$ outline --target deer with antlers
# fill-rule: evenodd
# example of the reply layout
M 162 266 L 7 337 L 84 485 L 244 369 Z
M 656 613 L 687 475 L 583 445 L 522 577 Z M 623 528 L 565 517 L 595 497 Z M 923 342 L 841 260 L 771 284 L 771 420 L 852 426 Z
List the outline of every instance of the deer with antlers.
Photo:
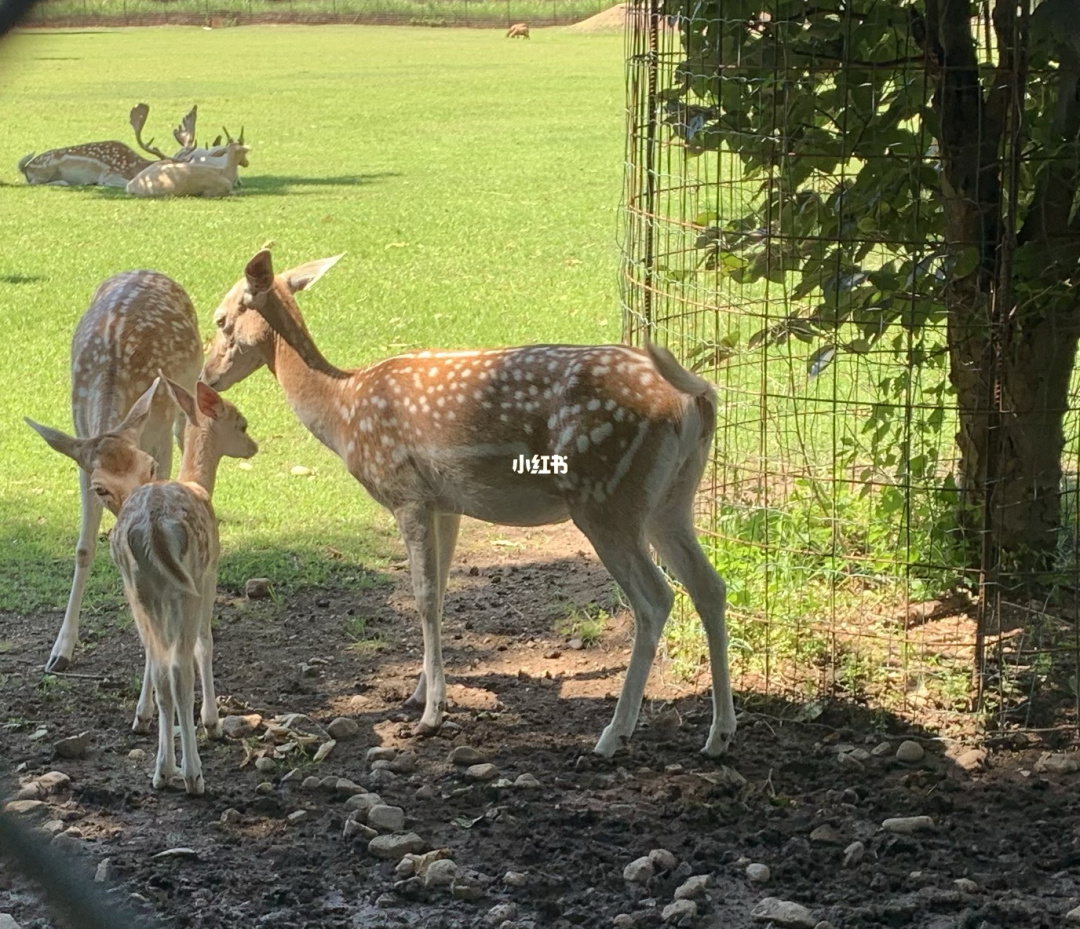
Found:
M 71 350 L 72 410 L 77 439 L 71 444 L 55 431 L 30 423 L 52 446 L 80 463 L 82 522 L 77 546 L 75 572 L 63 623 L 46 665 L 46 671 L 61 671 L 69 667 L 79 635 L 79 618 L 85 588 L 95 557 L 103 505 L 116 512 L 122 500 L 112 496 L 112 488 L 98 480 L 102 469 L 129 467 L 134 475 L 140 465 L 153 476 L 169 477 L 172 458 L 172 431 L 179 432 L 181 421 L 175 405 L 165 394 L 147 402 L 148 410 L 135 439 L 142 452 L 135 454 L 129 448 L 132 431 L 124 425 L 129 409 L 151 387 L 161 369 L 173 380 L 193 391 L 204 358 L 193 304 L 181 285 L 159 272 L 142 270 L 120 273 L 100 284 L 75 331 Z
M 216 331 L 201 378 L 223 390 L 267 364 L 296 414 L 313 435 L 340 456 L 350 472 L 378 502 L 393 512 L 407 548 L 424 641 L 423 669 L 409 704 L 423 706 L 416 734 L 436 732 L 445 712 L 446 689 L 441 646 L 441 621 L 447 578 L 462 514 L 497 524 L 531 526 L 574 520 L 632 603 L 636 631 L 629 665 L 614 715 L 593 750 L 608 758 L 631 736 L 638 719 L 646 681 L 675 596 L 648 552 L 650 543 L 689 593 L 704 625 L 710 654 L 713 690 L 713 719 L 703 753 L 721 755 L 735 734 L 736 722 L 728 669 L 724 583 L 701 549 L 693 527 L 692 503 L 708 458 L 716 417 L 715 388 L 683 368 L 661 347 L 541 345 L 491 350 L 422 352 L 396 356 L 359 370 L 342 370 L 329 363 L 313 343 L 294 296 L 314 284 L 340 257 L 314 261 L 275 275 L 270 254 L 265 248 L 254 256 L 215 312 Z

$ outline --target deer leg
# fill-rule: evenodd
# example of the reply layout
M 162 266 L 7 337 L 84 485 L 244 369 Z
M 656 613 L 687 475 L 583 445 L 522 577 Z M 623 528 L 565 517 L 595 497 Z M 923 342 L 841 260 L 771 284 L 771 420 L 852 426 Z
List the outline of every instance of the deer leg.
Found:
M 704 626 L 709 650 L 713 697 L 713 721 L 702 753 L 711 757 L 722 755 L 735 735 L 736 719 L 731 686 L 727 651 L 728 639 L 725 620 L 726 585 L 700 547 L 692 522 L 691 510 L 687 507 L 661 507 L 656 511 L 660 514 L 649 527 L 649 538 L 664 563 L 687 590 Z
M 441 610 L 439 574 L 440 568 L 437 521 L 437 516 L 429 510 L 417 507 L 406 507 L 394 512 L 409 554 L 412 584 L 423 630 L 424 652 L 422 677 L 425 687 L 425 705 L 420 721 L 414 728 L 415 735 L 433 734 L 441 725 L 446 699 L 446 689 L 441 647 Z
M 457 514 L 438 514 L 435 518 L 438 537 L 439 587 L 438 596 L 441 617 L 441 606 L 444 602 L 448 575 L 457 539 L 461 517 Z M 413 694 L 405 702 L 405 706 L 424 706 L 426 701 L 426 674 L 422 671 Z
M 213 673 L 213 654 L 214 648 L 212 628 L 213 607 L 216 590 L 216 570 L 211 570 L 204 582 L 203 597 L 200 607 L 202 611 L 199 634 L 194 647 L 195 660 L 198 666 L 202 689 L 201 720 L 206 730 L 207 737 L 212 739 L 221 738 L 222 728 L 218 713 Z
M 151 721 L 156 709 L 152 667 L 148 653 L 145 658 L 143 683 L 137 705 L 135 719 L 132 726 L 132 730 L 137 733 L 149 733 L 151 725 Z
M 600 559 L 619 585 L 630 602 L 634 614 L 635 632 L 629 665 L 612 720 L 604 730 L 594 749 L 596 754 L 609 758 L 632 734 L 638 719 L 645 688 L 663 628 L 674 601 L 674 596 L 658 567 L 652 561 L 640 532 L 635 527 L 612 521 L 609 515 L 603 522 L 575 515 L 575 522 L 591 541 Z
M 176 764 L 174 723 L 176 716 L 176 712 L 169 668 L 163 664 L 155 661 L 152 668 L 152 675 L 157 698 L 159 727 L 158 750 L 153 781 L 154 788 L 159 789 L 169 785 L 172 779 L 179 771 Z
M 193 659 L 190 652 L 182 657 L 178 656 L 168 670 L 173 700 L 179 720 L 182 759 L 182 773 L 187 793 L 191 795 L 203 795 L 205 788 L 201 762 L 198 752 L 194 718 L 194 687 L 195 671 Z M 174 736 L 170 731 L 170 744 Z
M 74 649 L 79 637 L 79 622 L 82 599 L 96 553 L 102 510 L 102 506 L 90 488 L 90 476 L 80 468 L 79 476 L 82 510 L 82 520 L 76 553 L 75 573 L 63 622 L 45 668 L 46 672 L 64 670 L 70 665 Z

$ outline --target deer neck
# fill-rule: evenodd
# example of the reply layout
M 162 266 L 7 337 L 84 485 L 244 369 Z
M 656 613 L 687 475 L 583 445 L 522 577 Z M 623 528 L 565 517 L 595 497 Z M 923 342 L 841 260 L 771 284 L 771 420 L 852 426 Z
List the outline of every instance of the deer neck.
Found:
M 218 465 L 221 456 L 209 430 L 188 425 L 185 430 L 183 456 L 177 480 L 182 483 L 198 485 L 204 490 L 208 498 L 212 498 Z
M 318 351 L 305 332 L 307 344 L 306 351 L 312 361 L 306 360 L 280 334 L 272 333 L 272 354 L 267 362 L 282 388 L 293 411 L 306 428 L 321 442 L 339 455 L 343 453 L 347 439 L 344 435 L 343 401 L 352 383 L 350 374 L 331 365 Z

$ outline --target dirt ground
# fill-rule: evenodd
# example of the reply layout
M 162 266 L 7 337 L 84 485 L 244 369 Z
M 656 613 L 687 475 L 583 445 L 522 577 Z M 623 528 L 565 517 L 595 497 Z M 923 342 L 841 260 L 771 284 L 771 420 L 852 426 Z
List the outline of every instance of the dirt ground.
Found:
M 711 713 L 706 682 L 679 683 L 658 660 L 634 742 L 608 763 L 589 753 L 612 711 L 627 659 L 630 626 L 606 574 L 574 529 L 510 530 L 467 524 L 448 596 L 444 631 L 451 704 L 448 723 L 435 738 L 413 739 L 403 702 L 415 685 L 422 648 L 403 563 L 362 590 L 324 589 L 275 600 L 246 600 L 237 590 L 219 592 L 215 673 L 223 714 L 258 714 L 264 720 L 247 738 L 200 743 L 208 793 L 200 798 L 150 788 L 155 738 L 130 732 L 142 659 L 135 632 L 119 612 L 89 612 L 72 676 L 43 678 L 40 671 L 62 616 L 0 614 L 0 769 L 24 782 L 56 769 L 71 779 L 25 817 L 44 829 L 91 874 L 107 859 L 109 889 L 168 927 L 500 927 L 659 927 L 678 887 L 692 898 L 697 912 L 669 912 L 669 925 L 731 929 L 765 924 L 752 911 L 767 896 L 805 906 L 776 913 L 775 926 L 1001 929 L 1060 926 L 1080 900 L 1080 801 L 1073 757 L 1046 754 L 1035 741 L 980 753 L 878 713 L 836 704 L 812 723 L 796 722 L 797 706 L 739 692 L 740 730 L 728 757 L 718 762 L 700 757 Z M 394 872 L 400 864 L 374 856 L 362 821 L 350 822 L 349 794 L 364 787 L 401 810 L 422 851 L 446 849 L 458 876 L 451 887 Z M 0 909 L 25 929 L 53 926 L 31 885 L 0 866 Z M 458 745 L 469 745 L 496 768 L 494 779 L 474 780 L 447 756 Z M 602 608 L 614 614 L 596 641 L 576 642 L 571 618 Z M 317 762 L 312 757 L 337 716 L 359 726 Z M 56 757 L 55 742 L 89 729 L 93 735 L 85 758 Z M 647 880 L 626 880 L 626 865 L 661 848 Z M 918 816 L 923 829 L 905 834 L 882 827 L 887 818 Z M 895 758 L 905 738 L 926 750 L 919 761 Z M 270 729 L 266 724 L 286 714 L 304 714 Z M 373 747 L 384 748 L 382 761 L 368 760 Z M 176 847 L 192 852 L 154 857 Z

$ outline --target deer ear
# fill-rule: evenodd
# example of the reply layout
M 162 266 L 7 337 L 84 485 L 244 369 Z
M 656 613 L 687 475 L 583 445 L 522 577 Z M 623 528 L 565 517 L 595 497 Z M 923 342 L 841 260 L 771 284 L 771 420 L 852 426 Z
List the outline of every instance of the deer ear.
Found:
M 82 454 L 85 444 L 85 440 L 76 438 L 60 431 L 37 423 L 28 418 L 23 420 L 32 428 L 55 450 L 75 461 L 82 466 Z
M 151 406 L 162 378 L 158 377 L 144 393 L 135 402 L 124 419 L 112 432 L 123 435 L 132 441 L 137 443 L 141 435 L 151 411 Z
M 333 257 L 311 261 L 284 272 L 282 276 L 293 293 L 307 289 L 319 279 L 344 256 L 344 252 Z
M 159 376 L 164 382 L 171 396 L 180 408 L 188 422 L 193 426 L 197 424 L 196 407 L 195 399 L 184 387 L 169 379 L 159 370 Z
M 223 409 L 224 399 L 212 388 L 200 380 L 196 389 L 198 408 L 203 415 L 212 419 L 218 419 Z
M 262 249 L 249 261 L 245 269 L 245 276 L 249 292 L 254 295 L 269 291 L 273 285 L 274 275 L 271 254 L 268 249 Z

